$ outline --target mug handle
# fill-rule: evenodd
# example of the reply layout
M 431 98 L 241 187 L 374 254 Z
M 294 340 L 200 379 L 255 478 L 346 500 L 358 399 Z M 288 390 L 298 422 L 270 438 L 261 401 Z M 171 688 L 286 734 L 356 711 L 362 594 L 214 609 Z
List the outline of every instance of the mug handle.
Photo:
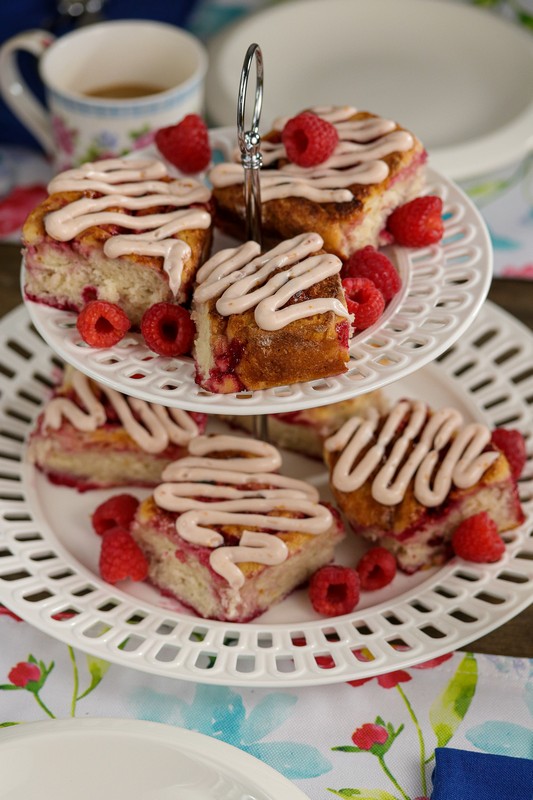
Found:
M 55 150 L 49 113 L 32 91 L 22 77 L 17 62 L 17 51 L 25 51 L 39 58 L 55 39 L 54 35 L 44 30 L 36 29 L 21 33 L 7 40 L 0 49 L 0 92 L 6 104 L 35 137 L 48 155 L 53 155 Z

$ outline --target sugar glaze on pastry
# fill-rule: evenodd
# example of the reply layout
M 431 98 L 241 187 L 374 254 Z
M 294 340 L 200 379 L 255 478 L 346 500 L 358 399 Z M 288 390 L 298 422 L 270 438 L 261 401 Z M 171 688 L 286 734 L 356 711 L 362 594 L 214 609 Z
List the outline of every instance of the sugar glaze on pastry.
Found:
M 324 534 L 332 524 L 331 512 L 318 502 L 318 491 L 304 482 L 271 472 L 281 466 L 281 457 L 274 447 L 264 442 L 228 435 L 212 436 L 199 436 L 189 444 L 190 455 L 168 467 L 163 473 L 163 483 L 154 490 L 154 499 L 159 508 L 180 514 L 176 520 L 176 530 L 183 539 L 196 545 L 214 548 L 209 559 L 212 569 L 227 580 L 231 587 L 238 588 L 244 583 L 244 575 L 234 564 L 253 561 L 260 564 L 273 565 L 282 563 L 288 556 L 287 545 L 281 540 L 265 530 L 294 531 L 309 534 Z M 250 526 L 257 530 L 244 530 L 237 545 L 224 546 L 224 537 L 211 527 L 224 525 Z M 222 459 L 210 458 L 209 454 L 222 451 L 236 451 L 238 456 Z M 262 483 L 267 484 L 268 488 L 238 488 Z M 271 515 L 276 511 L 286 511 L 299 516 Z
M 372 498 L 384 505 L 395 505 L 403 501 L 408 486 L 414 479 L 414 494 L 419 503 L 429 508 L 442 504 L 453 486 L 464 489 L 474 486 L 499 456 L 498 452 L 483 452 L 491 437 L 491 431 L 479 422 L 464 425 L 461 413 L 454 408 L 444 408 L 435 412 L 428 418 L 426 404 L 418 401 L 400 401 L 393 406 L 380 431 L 376 433 L 380 414 L 370 414 L 369 418 L 356 416 L 349 420 L 331 437 L 326 440 L 325 447 L 329 452 L 342 451 L 332 473 L 332 485 L 341 492 L 350 492 L 360 488 L 378 468 L 371 485 Z M 391 448 L 389 447 L 402 423 L 406 426 Z M 447 447 L 447 451 L 441 461 L 439 453 Z
M 187 178 L 169 180 L 166 166 L 156 159 L 136 159 L 112 158 L 90 163 L 65 171 L 53 178 L 48 187 L 49 192 L 98 192 L 99 197 L 84 196 L 47 215 L 44 223 L 47 234 L 58 241 L 68 241 L 93 226 L 117 225 L 137 232 L 113 235 L 104 243 L 104 254 L 111 258 L 133 253 L 164 258 L 163 269 L 168 275 L 170 288 L 175 296 L 180 288 L 183 264 L 192 252 L 189 245 L 182 240 L 174 238 L 174 234 L 185 230 L 210 228 L 211 215 L 201 208 L 181 208 L 194 203 L 206 203 L 210 197 L 210 190 L 197 180 Z M 128 215 L 124 210 L 140 210 L 158 207 L 170 207 L 172 209 L 149 214 Z
M 260 329 L 270 331 L 279 330 L 293 321 L 332 311 L 339 317 L 351 318 L 346 308 L 337 298 L 318 298 L 285 306 L 294 295 L 340 272 L 342 262 L 334 255 L 319 252 L 323 244 L 322 238 L 316 233 L 309 233 L 285 241 L 264 255 L 260 255 L 260 246 L 254 242 L 247 242 L 239 247 L 219 252 L 201 267 L 197 274 L 198 286 L 194 294 L 195 302 L 202 303 L 217 297 L 216 310 L 221 315 L 241 314 L 253 308 L 255 321 Z
M 94 384 L 81 372 L 73 371 L 72 386 L 82 405 L 78 405 L 72 398 L 57 396 L 48 403 L 44 411 L 43 429 L 58 430 L 63 418 L 67 419 L 75 429 L 82 431 L 93 431 L 105 423 L 107 417 L 105 409 L 95 392 L 101 392 L 105 395 L 125 430 L 141 449 L 149 453 L 159 453 L 165 450 L 169 444 L 186 445 L 199 434 L 199 429 L 194 419 L 184 411 L 146 402 L 142 400 L 125 396 L 111 388 L 101 385 L 96 389 Z
M 304 198 L 318 202 L 348 203 L 354 196 L 349 187 L 356 183 L 365 185 L 381 183 L 389 176 L 389 167 L 383 158 L 395 152 L 406 152 L 414 146 L 413 135 L 406 130 L 398 130 L 395 122 L 379 117 L 351 120 L 358 111 L 352 106 L 336 107 L 312 107 L 311 112 L 333 124 L 339 134 L 339 142 L 330 158 L 318 166 L 305 168 L 289 162 L 276 169 L 268 169 L 260 173 L 261 193 L 262 202 L 291 196 Z M 210 182 L 217 188 L 244 181 L 244 171 L 240 164 L 223 164 L 214 167 L 209 174 Z M 283 142 L 275 143 L 262 141 L 261 151 L 265 168 L 288 157 Z M 280 118 L 274 122 L 273 130 L 281 132 L 290 117 Z

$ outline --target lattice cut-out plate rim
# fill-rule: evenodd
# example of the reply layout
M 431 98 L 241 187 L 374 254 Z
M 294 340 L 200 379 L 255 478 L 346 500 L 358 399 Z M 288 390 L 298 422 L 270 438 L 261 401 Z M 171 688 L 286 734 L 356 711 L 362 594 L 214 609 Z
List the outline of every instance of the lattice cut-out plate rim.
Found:
M 395 595 L 340 618 L 266 622 L 260 620 L 243 625 L 209 621 L 158 606 L 132 595 L 128 587 L 110 587 L 73 557 L 53 532 L 39 525 L 40 510 L 31 505 L 36 471 L 25 460 L 25 441 L 47 393 L 55 357 L 32 328 L 23 306 L 0 322 L 2 349 L 0 428 L 0 601 L 32 625 L 61 641 L 109 661 L 164 676 L 213 684 L 282 687 L 326 684 L 369 677 L 412 666 L 457 649 L 503 624 L 531 604 L 533 572 L 533 427 L 530 404 L 533 397 L 533 336 L 528 330 L 489 302 L 467 335 L 435 365 L 428 366 L 414 377 L 419 396 L 427 390 L 439 396 L 445 386 L 445 402 L 455 401 L 465 414 L 494 426 L 506 424 L 521 429 L 527 439 L 528 463 L 520 484 L 526 523 L 506 536 L 508 543 L 505 559 L 497 564 L 477 565 L 455 560 Z M 276 608 L 280 618 L 287 617 L 291 597 Z M 395 395 L 405 394 L 406 383 L 395 386 Z M 374 660 L 365 661 L 369 650 Z
M 252 392 L 224 395 L 205 392 L 195 382 L 194 363 L 189 357 L 170 359 L 154 355 L 145 345 L 140 334 L 131 334 L 115 347 L 101 350 L 86 347 L 75 327 L 76 314 L 25 300 L 32 321 L 48 344 L 66 361 L 96 380 L 126 394 L 151 402 L 209 413 L 238 414 L 288 412 L 346 399 L 387 385 L 410 374 L 433 360 L 455 342 L 468 328 L 487 296 L 493 274 L 493 255 L 491 241 L 481 214 L 472 202 L 453 181 L 429 168 L 425 193 L 439 195 L 443 198 L 445 234 L 440 245 L 418 249 L 391 247 L 388 251 L 402 278 L 402 288 L 376 324 L 352 340 L 347 373 L 331 378 Z M 229 127 L 210 131 L 212 147 L 227 158 L 235 144 L 235 133 Z M 235 241 L 216 234 L 214 250 L 235 245 Z M 143 152 L 157 154 L 149 148 Z

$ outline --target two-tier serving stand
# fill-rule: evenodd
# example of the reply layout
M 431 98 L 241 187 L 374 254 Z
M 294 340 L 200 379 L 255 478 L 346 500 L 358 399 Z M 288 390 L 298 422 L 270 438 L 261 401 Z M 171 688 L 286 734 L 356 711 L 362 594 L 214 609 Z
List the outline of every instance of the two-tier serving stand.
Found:
M 533 469 L 528 463 L 520 488 L 527 523 L 509 535 L 505 560 L 489 566 L 455 562 L 412 576 L 397 575 L 392 584 L 365 597 L 350 615 L 324 619 L 313 612 L 302 589 L 253 622 L 241 624 L 200 619 L 145 584 L 108 585 L 98 576 L 98 542 L 90 530 L 90 513 L 110 492 L 79 493 L 51 485 L 26 461 L 26 441 L 61 368 L 60 358 L 106 386 L 147 401 L 209 414 L 253 416 L 256 436 L 268 438 L 268 416 L 338 402 L 388 385 L 390 394 L 423 397 L 433 406 L 454 405 L 468 417 L 493 426 L 511 424 L 527 433 L 533 428 L 528 397 L 533 397 L 533 379 L 530 368 L 531 334 L 513 319 L 485 301 L 492 275 L 492 249 L 487 230 L 476 208 L 452 182 L 429 169 L 426 192 L 443 197 L 445 234 L 440 245 L 416 250 L 389 248 L 403 285 L 376 325 L 352 339 L 347 372 L 337 377 L 235 395 L 212 395 L 195 384 L 192 359 L 159 357 L 147 349 L 140 335 L 129 335 L 112 349 L 87 348 L 77 332 L 74 314 L 29 302 L 0 322 L 2 353 L 0 360 L 0 600 L 42 631 L 101 658 L 169 677 L 224 685 L 294 686 L 325 684 L 371 676 L 418 663 L 462 646 L 506 621 L 530 603 L 533 574 L 533 546 L 527 536 L 533 521 Z M 239 89 L 237 137 L 244 168 L 249 238 L 260 240 L 259 127 L 263 82 L 261 49 L 254 44 L 246 52 Z M 287 452 L 282 470 L 315 483 L 327 499 L 327 477 L 320 463 Z M 209 133 L 214 155 L 230 158 L 236 146 L 234 130 L 220 128 Z M 244 120 L 248 78 L 255 59 L 257 81 L 251 127 L 247 132 Z M 355 564 L 357 541 L 349 535 L 339 551 L 339 561 Z M 229 246 L 223 237 L 217 237 L 215 247 Z

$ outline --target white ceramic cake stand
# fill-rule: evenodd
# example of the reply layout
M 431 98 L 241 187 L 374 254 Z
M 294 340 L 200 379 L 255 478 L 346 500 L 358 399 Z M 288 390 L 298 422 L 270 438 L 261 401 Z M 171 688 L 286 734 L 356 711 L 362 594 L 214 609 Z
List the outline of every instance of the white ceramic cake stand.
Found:
M 411 576 L 400 574 L 380 592 L 363 592 L 359 605 L 352 613 L 336 618 L 320 618 L 312 609 L 305 589 L 299 590 L 258 619 L 245 625 L 200 619 L 145 584 L 126 582 L 112 587 L 98 576 L 99 539 L 90 528 L 90 515 L 97 504 L 117 490 L 79 494 L 71 489 L 54 487 L 26 461 L 26 441 L 50 393 L 61 363 L 34 329 L 23 306 L 0 321 L 0 600 L 25 620 L 55 638 L 100 658 L 151 673 L 210 684 L 276 687 L 327 684 L 371 676 L 413 665 L 461 647 L 503 624 L 530 604 L 533 578 L 533 469 L 531 404 L 533 396 L 533 336 L 524 326 L 488 302 L 473 324 L 453 347 L 432 364 L 388 387 L 391 397 L 422 396 L 433 406 L 455 405 L 467 420 L 479 420 L 492 427 L 505 425 L 520 429 L 528 441 L 529 456 L 519 487 L 526 523 L 505 535 L 507 549 L 501 562 L 481 566 L 454 558 L 445 566 Z M 285 453 L 282 471 L 315 483 L 325 500 L 328 496 L 326 471 L 319 462 Z M 335 557 L 340 563 L 355 564 L 362 544 L 349 534 Z
M 445 234 L 440 245 L 421 249 L 391 248 L 389 253 L 402 279 L 402 290 L 393 298 L 379 322 L 352 340 L 347 373 L 336 377 L 259 391 L 225 395 L 211 394 L 201 389 L 194 381 L 194 365 L 190 358 L 169 358 L 157 356 L 147 348 L 140 335 L 129 335 L 112 349 L 93 349 L 84 344 L 75 327 L 76 314 L 54 309 L 26 300 L 27 309 L 34 324 L 48 344 L 61 358 L 92 378 L 125 394 L 151 402 L 209 413 L 260 415 L 309 408 L 347 399 L 387 385 L 414 372 L 432 361 L 461 337 L 470 326 L 485 300 L 492 278 L 492 247 L 484 222 L 475 206 L 453 182 L 429 169 L 426 192 L 443 198 Z M 235 134 L 230 128 L 211 131 L 211 142 L 216 158 L 227 158 L 236 145 Z M 230 246 L 230 241 L 219 236 L 215 238 L 215 249 Z

